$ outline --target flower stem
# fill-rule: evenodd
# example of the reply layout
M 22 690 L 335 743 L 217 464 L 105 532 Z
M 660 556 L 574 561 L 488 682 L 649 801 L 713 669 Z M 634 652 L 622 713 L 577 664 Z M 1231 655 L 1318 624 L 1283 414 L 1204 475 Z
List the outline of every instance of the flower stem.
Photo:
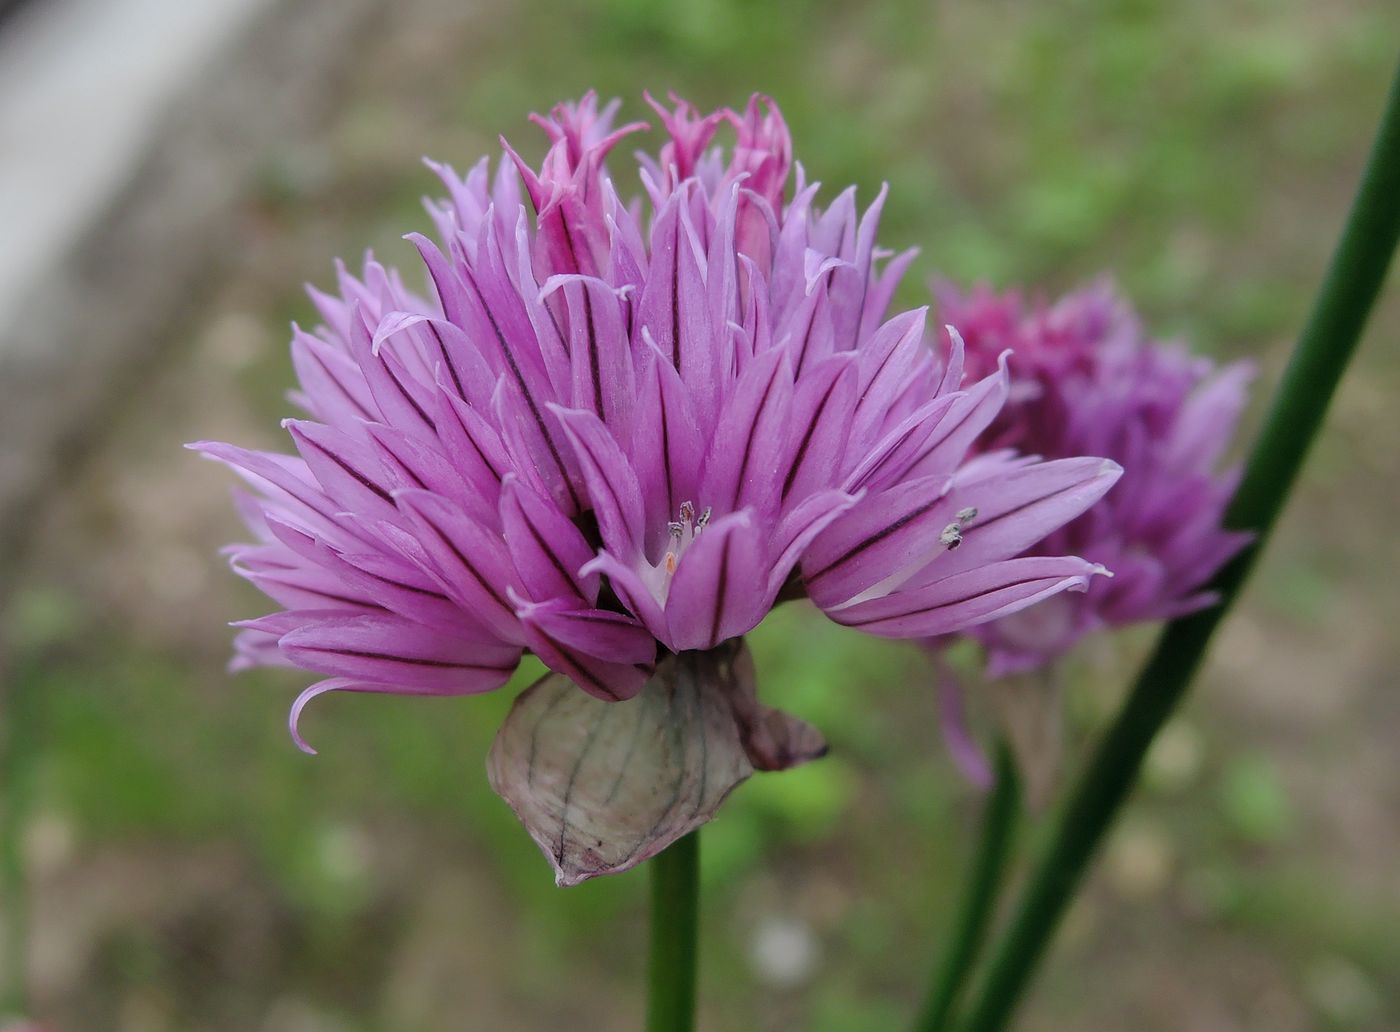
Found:
M 952 940 L 936 971 L 933 985 L 915 1027 L 916 1032 L 941 1032 L 949 1027 L 948 1020 L 955 1008 L 990 926 L 995 901 L 1006 865 L 1016 815 L 1019 808 L 1019 782 L 1010 749 L 1005 740 L 999 740 L 995 757 L 995 780 L 984 814 L 980 840 L 969 873 Z
M 1296 347 L 1225 519 L 1229 527 L 1257 531 L 1255 542 L 1222 569 L 1211 585 L 1222 601 L 1217 606 L 1169 624 L 1127 700 L 1074 789 L 1051 840 L 994 955 L 961 1032 L 991 1032 L 1005 1027 L 1097 846 L 1132 787 L 1150 743 L 1183 696 L 1215 630 L 1234 601 L 1279 514 L 1382 285 L 1400 234 L 1400 73 L 1397 69 L 1373 149 L 1346 225 L 1311 314 Z
M 693 1032 L 695 1024 L 698 911 L 699 830 L 689 833 L 651 860 L 651 931 L 648 981 L 647 1032 Z

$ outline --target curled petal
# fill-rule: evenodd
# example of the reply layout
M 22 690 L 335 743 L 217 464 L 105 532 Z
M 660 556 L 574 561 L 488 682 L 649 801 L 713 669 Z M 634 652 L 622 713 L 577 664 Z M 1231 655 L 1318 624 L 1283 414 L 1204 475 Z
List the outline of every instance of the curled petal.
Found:
M 316 683 L 303 690 L 297 697 L 290 709 L 288 717 L 288 729 L 295 745 L 303 752 L 309 755 L 318 755 L 317 750 L 306 741 L 299 730 L 299 723 L 304 710 L 311 701 L 321 695 L 338 690 L 349 690 L 358 683 L 350 678 L 331 678 Z

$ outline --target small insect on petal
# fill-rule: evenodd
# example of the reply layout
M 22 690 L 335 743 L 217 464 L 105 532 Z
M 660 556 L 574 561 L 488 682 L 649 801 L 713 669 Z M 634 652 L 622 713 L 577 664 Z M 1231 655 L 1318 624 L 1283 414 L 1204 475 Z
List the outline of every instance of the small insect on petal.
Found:
M 944 527 L 940 535 L 940 540 L 949 550 L 953 550 L 960 546 L 962 542 L 962 530 L 959 522 L 953 522 Z

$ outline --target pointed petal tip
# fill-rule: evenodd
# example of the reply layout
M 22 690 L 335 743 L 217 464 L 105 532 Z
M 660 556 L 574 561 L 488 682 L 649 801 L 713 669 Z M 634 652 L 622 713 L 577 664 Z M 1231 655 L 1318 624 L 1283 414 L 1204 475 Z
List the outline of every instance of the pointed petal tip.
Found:
M 197 453 L 203 458 L 227 464 L 231 464 L 231 456 L 243 453 L 244 449 L 224 441 L 206 440 L 184 443 L 181 448 Z

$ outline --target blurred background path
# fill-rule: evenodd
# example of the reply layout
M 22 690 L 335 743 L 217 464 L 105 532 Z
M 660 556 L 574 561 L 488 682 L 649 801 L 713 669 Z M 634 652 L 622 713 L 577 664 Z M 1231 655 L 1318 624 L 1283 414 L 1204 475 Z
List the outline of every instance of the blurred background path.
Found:
M 264 150 L 324 122 L 364 24 L 381 6 L 371 0 L 28 0 L 0 18 L 0 375 L 6 403 L 0 410 L 0 557 L 15 550 L 25 508 L 117 384 L 132 380 L 131 364 L 148 359 L 170 313 L 179 311 L 197 277 L 220 257 L 218 228 L 248 189 Z

